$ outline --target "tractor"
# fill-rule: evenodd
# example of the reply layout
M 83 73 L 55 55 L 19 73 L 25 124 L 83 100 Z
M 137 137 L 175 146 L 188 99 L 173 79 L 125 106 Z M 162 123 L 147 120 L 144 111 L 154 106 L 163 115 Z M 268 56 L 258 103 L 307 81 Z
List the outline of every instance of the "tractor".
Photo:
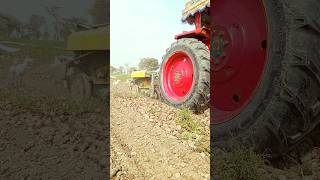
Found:
M 109 70 L 108 66 L 110 50 L 109 45 L 109 34 L 108 25 L 98 25 L 92 26 L 80 24 L 78 25 L 79 31 L 73 33 L 68 37 L 66 50 L 73 52 L 73 57 L 66 62 L 65 83 L 70 92 L 71 96 L 75 99 L 79 100 L 94 96 L 101 97 L 108 89 L 109 82 L 107 81 L 108 79 Z
M 277 156 L 292 149 L 312 131 L 320 123 L 320 10 L 320 4 L 318 0 L 212 0 L 187 0 L 183 15 L 182 21 L 195 25 L 195 30 L 174 36 L 177 41 L 173 43 L 164 56 L 160 71 L 160 88 L 162 96 L 165 102 L 178 108 L 188 108 L 199 114 L 210 107 L 211 117 L 212 146 L 227 149 L 231 149 L 235 143 L 250 147 L 259 152 L 268 152 L 272 156 Z

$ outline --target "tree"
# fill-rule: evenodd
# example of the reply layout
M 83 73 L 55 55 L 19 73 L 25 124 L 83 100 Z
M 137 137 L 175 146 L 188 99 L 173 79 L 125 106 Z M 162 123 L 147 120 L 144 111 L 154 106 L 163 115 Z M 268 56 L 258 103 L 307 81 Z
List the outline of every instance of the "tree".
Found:
M 38 40 L 41 34 L 41 28 L 45 23 L 46 22 L 44 17 L 43 16 L 32 14 L 34 15 L 31 15 L 29 22 L 29 28 L 33 35 L 34 35 Z
M 59 37 L 60 33 L 59 24 L 60 17 L 58 13 L 58 10 L 62 8 L 63 7 L 54 6 L 52 7 L 45 7 L 45 8 L 49 15 L 50 15 L 54 18 L 55 22 L 53 22 L 54 27 L 55 31 L 55 39 L 58 40 L 60 39 L 60 35 Z
M 129 67 L 127 71 L 129 73 L 127 74 L 131 74 L 133 71 L 137 71 L 138 68 L 134 67 Z
M 73 32 L 77 30 L 77 24 L 83 23 L 87 23 L 88 22 L 84 19 L 76 17 L 72 17 L 68 18 L 63 18 L 60 24 L 60 37 L 63 37 L 65 39 Z
M 15 31 L 20 33 L 20 29 L 21 23 L 16 17 L 10 15 L 0 14 L 0 33 L 4 35 L 9 36 L 11 33 Z
M 148 70 L 150 71 L 155 70 L 159 68 L 159 64 L 157 59 L 153 58 L 144 58 L 140 60 L 139 65 L 138 65 L 140 70 Z
M 117 70 L 114 66 L 110 65 L 110 73 L 112 74 L 116 72 Z
M 95 24 L 107 24 L 109 22 L 110 6 L 110 0 L 96 0 L 92 8 L 89 9 L 89 13 L 92 17 L 94 25 Z
M 43 39 L 48 40 L 50 39 L 50 33 L 47 31 L 46 30 L 43 34 Z
M 124 63 L 125 70 L 126 72 L 124 73 L 129 74 L 128 72 L 129 68 L 129 64 L 127 62 L 125 65 Z
M 9 24 L 7 24 L 9 32 L 9 34 L 13 32 L 15 30 L 19 30 L 19 28 L 21 24 L 17 18 L 13 16 L 9 16 L 8 14 L 7 19 L 7 23 Z
M 119 72 L 122 74 L 126 73 L 125 72 L 125 68 L 122 66 L 119 67 Z

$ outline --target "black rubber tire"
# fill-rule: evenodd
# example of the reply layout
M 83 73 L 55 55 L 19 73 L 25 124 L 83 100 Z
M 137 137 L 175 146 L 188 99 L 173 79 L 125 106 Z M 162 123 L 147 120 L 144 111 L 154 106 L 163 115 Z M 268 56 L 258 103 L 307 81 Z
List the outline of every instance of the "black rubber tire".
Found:
M 217 125 L 211 125 L 212 143 L 212 148 L 220 147 L 228 149 L 232 148 L 234 143 L 254 148 L 257 152 L 268 152 L 272 156 L 277 156 L 287 152 L 293 148 L 309 133 L 313 130 L 320 121 L 320 12 L 320 1 L 316 0 L 264 0 L 267 16 L 269 37 L 268 42 L 268 57 L 261 83 L 255 94 L 246 108 L 237 116 L 230 121 Z
M 205 111 L 205 110 L 209 108 L 210 92 L 210 86 L 209 88 L 210 80 L 210 59 L 209 50 L 207 46 L 197 39 L 189 38 L 178 39 L 175 43 L 174 42 L 163 57 L 163 61 L 161 65 L 160 72 L 160 88 L 162 99 L 168 104 L 177 108 L 186 108 L 191 110 L 195 113 L 201 113 Z M 191 59 L 193 63 L 194 67 L 194 78 L 193 82 L 192 87 L 189 94 L 182 100 L 178 101 L 173 100 L 167 96 L 163 88 L 163 78 L 162 73 L 164 66 L 171 55 L 178 51 L 182 51 L 186 53 Z
M 82 100 L 87 98 L 92 97 L 92 85 L 90 82 L 88 76 L 84 73 L 78 72 L 68 77 L 68 84 L 69 89 L 72 99 L 77 100 Z

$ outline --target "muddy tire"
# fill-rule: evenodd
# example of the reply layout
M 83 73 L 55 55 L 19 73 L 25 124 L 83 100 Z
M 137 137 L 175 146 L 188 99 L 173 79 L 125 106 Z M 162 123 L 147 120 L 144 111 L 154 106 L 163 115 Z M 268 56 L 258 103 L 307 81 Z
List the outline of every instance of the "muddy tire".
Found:
M 196 113 L 201 113 L 208 109 L 209 105 L 209 95 L 210 89 L 209 85 L 210 79 L 210 57 L 208 47 L 200 41 L 196 39 L 188 38 L 183 38 L 185 39 L 180 39 L 171 45 L 171 46 L 163 57 L 163 61 L 161 65 L 160 72 L 160 89 L 161 99 L 168 104 L 177 108 L 187 108 L 191 110 Z M 188 93 L 182 97 L 178 99 L 172 98 L 168 93 L 168 89 L 165 88 L 166 80 L 164 79 L 169 78 L 164 74 L 170 68 L 167 65 L 173 55 L 174 57 L 177 52 L 182 52 L 186 54 L 192 62 L 193 67 L 192 84 Z
M 68 77 L 68 85 L 70 94 L 73 100 L 82 100 L 88 98 L 92 96 L 92 85 L 90 82 L 88 76 L 84 73 L 78 72 Z
M 246 107 L 236 116 L 229 121 L 223 123 L 212 125 L 213 147 L 232 148 L 232 144 L 239 142 L 247 147 L 252 147 L 256 150 L 262 152 L 269 152 L 271 155 L 276 156 L 286 152 L 293 148 L 309 133 L 319 124 L 320 120 L 320 23 L 320 2 L 317 0 L 263 0 L 266 11 L 268 24 L 268 35 L 267 60 L 262 77 L 261 83 L 254 95 Z

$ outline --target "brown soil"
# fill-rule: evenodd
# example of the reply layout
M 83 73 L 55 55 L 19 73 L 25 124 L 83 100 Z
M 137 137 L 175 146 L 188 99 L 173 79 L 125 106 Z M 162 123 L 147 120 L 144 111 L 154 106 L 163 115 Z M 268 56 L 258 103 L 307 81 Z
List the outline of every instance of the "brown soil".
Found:
M 0 106 L 0 165 L 0 179 L 107 179 L 108 175 L 107 168 L 107 138 L 105 134 L 107 130 L 107 120 L 103 118 L 102 108 L 100 104 L 94 104 L 98 109 L 89 111 L 81 110 L 80 111 L 67 109 L 61 105 L 68 104 L 76 107 L 81 105 L 68 101 L 68 92 L 63 88 L 61 78 L 61 67 L 52 67 L 48 64 L 35 64 L 28 69 L 24 75 L 22 85 L 16 88 L 7 85 L 11 80 L 9 74 L 9 68 L 12 64 L 10 59 L 0 59 L 0 95 L 1 99 Z
M 184 140 L 181 137 L 183 131 L 181 126 L 177 125 L 175 121 L 177 110 L 157 100 L 141 96 L 137 96 L 131 93 L 126 83 L 122 83 L 111 88 L 111 112 L 110 116 L 111 120 L 111 175 L 113 179 L 209 179 L 209 173 L 210 165 L 209 154 L 202 146 L 209 148 L 209 140 L 199 145 L 198 145 L 194 139 Z M 209 137 L 209 111 L 204 114 L 199 116 L 193 116 L 193 119 L 200 122 L 206 134 L 202 136 Z
M 316 180 L 320 179 L 320 141 L 319 136 L 320 138 L 320 125 L 304 140 L 300 143 L 290 152 L 286 154 L 275 160 L 271 161 L 272 166 L 267 166 L 260 172 L 263 174 L 269 174 L 270 179 L 285 179 L 305 179 Z

